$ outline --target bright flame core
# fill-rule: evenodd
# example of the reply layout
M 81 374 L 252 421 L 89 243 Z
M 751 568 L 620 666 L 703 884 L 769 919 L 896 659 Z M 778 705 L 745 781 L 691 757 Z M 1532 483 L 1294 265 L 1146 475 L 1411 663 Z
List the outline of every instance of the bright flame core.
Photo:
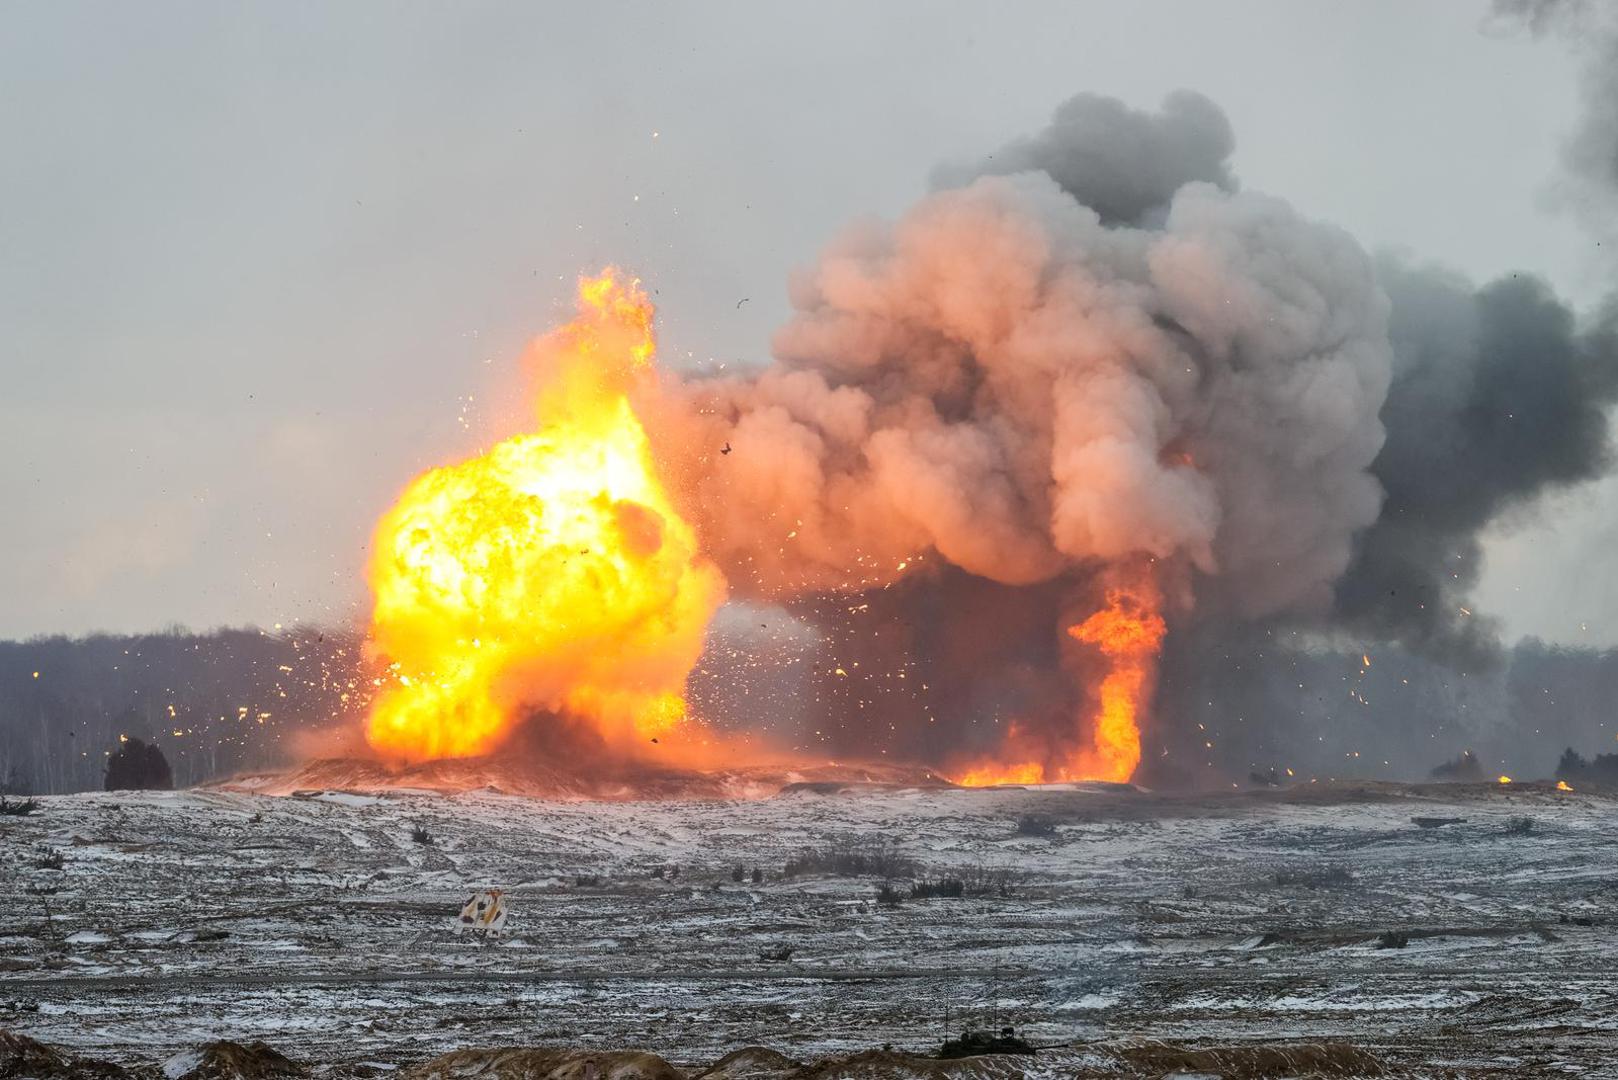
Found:
M 1066 630 L 1076 640 L 1096 647 L 1109 666 L 1098 690 L 1098 704 L 1090 726 L 1090 745 L 1048 749 L 1039 756 L 1017 759 L 1026 739 L 1022 726 L 1011 724 L 1001 759 L 977 762 L 953 778 L 957 783 L 967 786 L 1088 780 L 1129 781 L 1141 757 L 1139 717 L 1149 701 L 1166 624 L 1161 614 L 1162 594 L 1149 567 L 1133 572 L 1114 566 L 1105 593 L 1105 606 Z
M 591 721 L 609 742 L 641 741 L 677 728 L 685 719 L 684 683 L 700 652 L 706 625 L 725 597 L 718 570 L 700 557 L 694 531 L 673 507 L 656 475 L 648 438 L 629 401 L 629 391 L 651 371 L 653 307 L 639 285 L 611 270 L 579 284 L 577 318 L 536 343 L 539 431 L 502 441 L 480 457 L 429 471 L 414 480 L 377 525 L 368 573 L 375 600 L 371 629 L 374 648 L 389 660 L 391 676 L 372 703 L 367 738 L 378 751 L 409 760 L 481 755 L 501 744 L 528 710 L 547 710 Z

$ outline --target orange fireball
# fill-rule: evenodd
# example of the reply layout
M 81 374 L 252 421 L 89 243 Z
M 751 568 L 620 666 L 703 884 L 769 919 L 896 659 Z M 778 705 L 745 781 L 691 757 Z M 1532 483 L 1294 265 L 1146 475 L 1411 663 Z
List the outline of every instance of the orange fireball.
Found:
M 677 513 L 658 477 L 647 436 L 628 398 L 637 382 L 651 376 L 653 307 L 639 285 L 610 270 L 580 283 L 577 318 L 535 344 L 539 430 L 503 441 L 481 456 L 426 472 L 414 480 L 377 525 L 368 576 L 375 598 L 371 629 L 373 647 L 387 660 L 389 676 L 372 704 L 366 735 L 377 751 L 408 760 L 478 755 L 497 747 L 529 711 L 563 714 L 591 721 L 609 742 L 639 741 L 671 731 L 685 720 L 684 683 L 700 652 L 706 625 L 725 597 L 722 577 L 700 554 L 693 528 Z

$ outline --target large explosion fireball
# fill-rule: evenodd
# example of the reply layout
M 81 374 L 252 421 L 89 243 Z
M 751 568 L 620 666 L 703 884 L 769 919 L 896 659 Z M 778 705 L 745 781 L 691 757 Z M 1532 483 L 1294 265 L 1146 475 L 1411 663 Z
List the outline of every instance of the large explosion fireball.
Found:
M 611 270 L 579 284 L 578 317 L 534 346 L 539 431 L 510 438 L 471 460 L 430 470 L 413 482 L 377 526 L 370 578 L 375 597 L 371 640 L 388 661 L 388 678 L 372 706 L 367 734 L 374 748 L 391 757 L 412 761 L 484 754 L 499 747 L 525 718 L 538 714 L 586 721 L 621 754 L 677 732 L 686 720 L 685 682 L 701 651 L 705 631 L 726 593 L 725 582 L 664 490 L 647 432 L 630 399 L 637 382 L 646 390 L 654 355 L 653 308 L 639 285 Z M 1072 641 L 1094 649 L 1104 662 L 1093 711 L 1052 733 L 1013 723 L 1002 746 L 956 772 L 963 785 L 1094 779 L 1128 780 L 1140 758 L 1139 712 L 1148 696 L 1164 626 L 1161 594 L 1150 561 L 1117 564 L 1102 574 L 1104 606 L 1066 629 Z
M 653 357 L 652 306 L 639 286 L 610 271 L 579 285 L 579 317 L 537 344 L 539 431 L 512 438 L 470 461 L 431 470 L 414 481 L 378 525 L 369 576 L 375 595 L 372 640 L 389 661 L 392 678 L 372 706 L 368 737 L 378 751 L 409 760 L 482 754 L 501 744 L 526 710 L 541 709 L 593 721 L 610 742 L 657 737 L 684 720 L 684 681 L 700 653 L 705 627 L 725 595 L 720 575 L 700 557 L 692 527 L 674 510 L 657 477 L 647 436 L 628 401 L 633 382 L 646 377 Z
M 824 660 L 773 715 L 703 715 L 728 726 L 813 733 L 798 740 L 843 761 L 878 757 L 936 767 L 965 784 L 1129 778 L 1168 752 L 1151 715 L 1165 641 L 1271 619 L 1330 631 L 1377 623 L 1383 636 L 1441 638 L 1422 588 L 1404 580 L 1447 549 L 1417 530 L 1410 514 L 1379 522 L 1384 490 L 1375 473 L 1391 416 L 1396 457 L 1407 445 L 1402 418 L 1435 416 L 1407 362 L 1397 383 L 1395 343 L 1421 335 L 1397 315 L 1383 282 L 1405 288 L 1396 268 L 1381 269 L 1341 230 L 1307 220 L 1278 199 L 1239 190 L 1227 164 L 1234 138 L 1222 113 L 1207 98 L 1180 92 L 1153 114 L 1082 94 L 1058 108 L 1050 127 L 975 164 L 942 170 L 935 190 L 891 224 L 863 224 L 837 239 L 794 281 L 771 363 L 728 373 L 654 372 L 651 307 L 642 291 L 613 272 L 581 283 L 579 316 L 535 345 L 537 430 L 424 474 L 378 526 L 370 574 L 376 597 L 372 644 L 391 666 L 369 720 L 369 739 L 385 755 L 413 760 L 486 754 L 525 722 L 588 725 L 619 755 L 694 744 L 686 681 L 727 598 L 780 612 L 819 635 Z M 1164 671 L 1161 690 L 1176 702 L 1195 683 L 1183 671 Z M 1456 526 L 1479 528 L 1509 492 Z M 737 666 L 726 678 L 768 680 L 771 672 Z M 1485 315 L 1517 294 L 1481 297 Z

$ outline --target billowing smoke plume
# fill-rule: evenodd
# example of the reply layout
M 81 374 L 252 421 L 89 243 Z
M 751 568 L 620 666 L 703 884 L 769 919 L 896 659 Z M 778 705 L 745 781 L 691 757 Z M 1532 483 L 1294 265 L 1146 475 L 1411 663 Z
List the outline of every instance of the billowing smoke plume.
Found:
M 893 587 L 912 600 L 891 613 L 897 623 L 914 623 L 928 606 L 950 622 L 974 616 L 941 591 L 973 578 L 1025 590 L 1061 616 L 1038 627 L 1047 641 L 1095 609 L 1122 567 L 1142 568 L 1180 613 L 1194 605 L 1245 616 L 1327 609 L 1357 533 L 1376 521 L 1382 492 L 1368 471 L 1384 440 L 1379 415 L 1390 380 L 1386 301 L 1367 257 L 1344 232 L 1306 220 L 1276 198 L 1228 190 L 1229 125 L 1212 102 L 1181 92 L 1153 116 L 1089 95 L 1064 104 L 1049 130 L 992 157 L 984 167 L 1032 170 L 968 180 L 929 196 L 893 225 L 851 229 L 791 286 L 796 314 L 774 339 L 775 365 L 753 376 L 689 384 L 670 424 L 695 458 L 686 470 L 705 546 L 741 594 L 780 602 Z M 1050 747 L 1074 736 L 1076 702 L 1096 680 L 1082 677 L 1048 706 L 1049 726 L 1032 736 L 1027 702 L 1017 711 L 1025 743 Z M 1025 653 L 1073 654 L 1071 641 L 1028 650 L 1014 640 L 1006 665 L 976 664 L 987 682 L 1014 682 Z
M 1352 536 L 1376 519 L 1381 495 L 1368 470 L 1384 439 L 1378 416 L 1390 378 L 1385 302 L 1368 259 L 1342 231 L 1305 221 L 1279 200 L 1192 183 L 1177 188 L 1155 228 L 1113 227 L 1044 173 L 1033 172 L 934 193 L 892 226 L 852 229 L 792 285 L 796 314 L 774 339 L 777 363 L 757 376 L 692 384 L 687 390 L 702 430 L 689 446 L 735 450 L 696 473 L 705 542 L 739 587 L 772 598 L 896 581 L 914 556 L 933 554 L 972 574 L 1012 585 L 1050 581 L 1078 567 L 1140 555 L 1184 564 L 1221 581 L 1224 600 L 1255 615 L 1324 601 L 1350 558 Z M 1063 108 L 1067 119 L 1099 99 L 1080 99 Z
M 1608 465 L 1608 407 L 1618 392 L 1618 351 L 1611 318 L 1586 326 L 1538 280 L 1514 275 L 1478 290 L 1453 273 L 1387 259 L 1375 266 L 1343 232 L 1304 219 L 1277 199 L 1240 191 L 1228 163 L 1235 141 L 1225 115 L 1206 97 L 1179 91 L 1153 114 L 1088 94 L 1062 104 L 1047 130 L 935 175 L 936 191 L 893 225 L 851 229 L 791 285 L 796 314 L 774 340 L 775 364 L 752 376 L 687 384 L 666 427 L 683 441 L 703 537 L 741 594 L 784 604 L 822 629 L 827 643 L 805 724 L 836 751 L 970 757 L 1020 738 L 1060 745 L 1097 706 L 1098 661 L 1060 633 L 1100 604 L 1097 568 L 1148 564 L 1171 601 L 1163 703 L 1145 746 L 1147 777 L 1206 776 L 1224 686 L 1251 707 L 1258 682 L 1275 684 L 1235 748 L 1242 755 L 1306 741 L 1265 730 L 1334 721 L 1316 677 L 1343 656 L 1309 652 L 1323 638 L 1401 644 L 1410 656 L 1471 668 L 1498 652 L 1494 625 L 1465 600 L 1480 571 L 1481 530 L 1546 490 L 1598 476 Z

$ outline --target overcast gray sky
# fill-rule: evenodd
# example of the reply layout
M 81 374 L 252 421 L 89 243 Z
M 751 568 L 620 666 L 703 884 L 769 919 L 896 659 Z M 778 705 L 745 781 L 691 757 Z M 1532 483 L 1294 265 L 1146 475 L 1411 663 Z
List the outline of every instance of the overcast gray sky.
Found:
M 1227 4 L 345 4 L 8 4 L 0 21 L 0 636 L 344 618 L 365 609 L 360 570 L 372 521 L 413 473 L 486 442 L 520 345 L 564 312 L 576 273 L 617 261 L 658 291 L 664 361 L 760 358 L 785 310 L 785 278 L 850 218 L 893 215 L 919 195 L 938 160 L 978 154 L 1042 124 L 1061 98 L 1088 89 L 1148 107 L 1181 85 L 1213 96 L 1236 125 L 1240 180 L 1352 231 L 1367 248 L 1401 247 L 1479 278 L 1526 267 L 1585 305 L 1605 290 L 1589 241 L 1543 197 L 1575 108 L 1571 64 L 1555 44 L 1487 30 L 1484 3 L 1280 3 Z M 1618 642 L 1618 576 L 1603 572 L 1618 535 L 1618 482 L 1564 495 L 1494 541 L 1481 599 L 1516 633 L 1597 645 Z

